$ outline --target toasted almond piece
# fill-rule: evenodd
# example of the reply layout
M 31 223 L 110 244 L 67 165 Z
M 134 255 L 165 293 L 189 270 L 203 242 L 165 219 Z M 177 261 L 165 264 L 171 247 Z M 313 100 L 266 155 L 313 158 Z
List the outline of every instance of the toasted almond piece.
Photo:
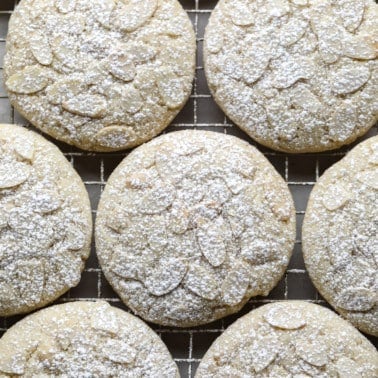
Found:
M 179 78 L 172 72 L 167 71 L 167 72 L 160 75 L 157 85 L 158 85 L 159 92 L 165 104 L 171 109 L 175 109 L 180 107 L 185 102 L 186 96 L 183 86 L 182 80 Z
M 118 102 L 123 110 L 130 114 L 134 114 L 138 112 L 143 106 L 144 103 L 142 98 L 138 89 L 137 89 L 131 84 L 124 86 L 121 93 L 121 97 Z
M 328 360 L 328 352 L 325 343 L 316 340 L 310 341 L 307 339 L 299 339 L 295 341 L 295 345 L 296 353 L 305 361 L 316 367 L 321 367 L 327 364 Z
M 301 6 L 304 6 L 308 4 L 308 0 L 290 0 L 293 4 Z
M 176 191 L 174 187 L 167 183 L 159 183 L 144 195 L 139 209 L 143 214 L 157 214 L 161 212 L 171 205 L 174 200 L 176 195 Z
M 341 292 L 336 301 L 336 305 L 341 308 L 345 310 L 352 311 L 367 311 L 369 310 L 378 303 L 378 295 L 372 290 L 365 288 L 348 288 Z
M 119 324 L 116 316 L 114 316 L 113 311 L 108 303 L 98 303 L 99 311 L 95 311 L 91 316 L 91 328 L 108 333 L 113 335 L 117 335 L 119 331 Z M 101 312 L 101 316 L 97 315 Z
M 38 357 L 40 361 L 47 360 L 49 360 L 53 358 L 55 354 L 60 352 L 59 348 L 57 344 L 54 340 L 54 339 L 46 335 L 45 335 L 43 339 L 38 343 L 38 348 L 37 346 L 36 354 Z
M 105 357 L 111 361 L 122 364 L 129 364 L 133 362 L 136 358 L 137 352 L 135 348 L 129 344 L 121 340 L 108 339 L 108 340 L 101 350 Z
M 223 294 L 223 300 L 226 304 L 230 306 L 234 306 L 240 303 L 243 299 L 248 288 L 250 280 L 250 272 L 249 265 L 243 261 L 239 261 L 234 265 L 232 269 L 227 275 L 222 285 L 221 290 Z
M 145 262 L 143 262 L 140 256 L 136 255 L 134 250 L 131 248 L 124 248 L 116 248 L 113 257 L 110 267 L 110 270 L 117 275 L 125 279 L 142 280 L 145 275 Z
M 125 181 L 125 187 L 137 190 L 142 190 L 153 187 L 153 180 L 157 177 L 153 175 L 151 175 L 151 171 L 147 170 L 141 170 L 141 171 L 133 173 L 127 176 L 126 180 Z
M 156 49 L 151 46 L 147 43 L 139 40 L 133 42 L 129 42 L 125 47 L 125 51 L 128 55 L 132 59 L 134 63 L 139 64 L 145 63 L 153 59 L 157 54 L 157 53 Z
M 67 35 L 65 36 L 58 36 L 50 40 L 52 51 L 54 56 L 61 62 L 65 65 L 70 68 L 76 68 L 79 63 L 79 53 L 77 47 L 77 43 L 76 39 L 72 36 Z
M 290 6 L 287 0 L 269 0 L 265 3 L 266 5 L 265 6 L 269 15 L 272 17 L 281 17 L 287 14 L 290 10 Z
M 356 107 L 346 101 L 345 103 L 339 106 L 334 109 L 331 115 L 328 123 L 329 127 L 329 135 L 333 140 L 342 142 L 348 139 L 353 133 L 357 125 L 358 120 L 357 115 L 357 111 Z
M 333 185 L 327 189 L 326 194 L 325 192 L 322 201 L 327 210 L 332 211 L 336 210 L 340 208 L 346 204 L 351 198 L 351 193 L 344 187 L 343 187 L 341 183 L 338 183 Z
M 218 53 L 222 48 L 224 43 L 224 40 L 222 35 L 218 32 L 213 31 L 213 29 L 209 29 L 207 32 L 206 37 L 204 42 L 208 51 L 214 54 Z
M 212 266 L 216 267 L 221 265 L 224 261 L 227 253 L 225 244 L 223 238 L 223 218 L 220 217 L 216 220 L 201 227 L 197 231 L 197 237 L 200 248 L 202 253 Z
M 276 344 L 277 346 L 277 341 L 275 337 L 267 336 L 256 340 L 252 345 L 250 349 L 250 353 L 252 360 L 252 365 L 256 373 L 258 373 L 265 369 L 273 362 L 277 355 Z
M 13 301 L 14 301 L 18 294 L 16 293 L 14 289 L 11 285 L 7 283 L 2 281 L 1 283 L 0 281 L 0 304 L 5 303 L 10 303 Z
M 333 91 L 337 94 L 346 94 L 351 93 L 356 91 L 364 85 L 369 79 L 371 74 L 368 66 L 359 64 L 357 62 L 353 64 L 351 63 L 340 68 L 330 73 L 330 80 Z
M 339 0 L 336 4 L 340 9 L 340 14 L 344 27 L 351 33 L 355 31 L 360 25 L 362 21 L 365 8 L 365 2 L 362 0 Z
M 253 13 L 249 7 L 249 2 L 246 0 L 234 0 L 228 4 L 228 11 L 231 17 L 233 23 L 238 26 L 249 26 L 253 24 L 254 20 Z
M 305 33 L 308 26 L 308 22 L 302 19 L 299 19 L 295 17 L 291 17 L 287 23 L 280 29 L 280 43 L 284 46 L 289 46 L 295 43 L 301 39 Z
M 34 140 L 30 134 L 28 139 L 26 136 L 17 136 L 13 141 L 13 146 L 16 153 L 23 159 L 30 161 L 32 161 L 34 156 L 35 148 Z
M 46 94 L 48 99 L 52 104 L 56 105 L 60 105 L 64 101 L 66 101 L 71 98 L 81 93 L 86 90 L 88 86 L 83 79 L 76 77 L 65 77 L 58 80 L 54 83 L 50 85 L 46 88 Z
M 86 237 L 84 233 L 80 229 L 77 225 L 72 225 L 67 229 L 65 237 L 65 247 L 71 250 L 79 250 L 83 248 L 85 246 L 86 242 Z
M 59 198 L 59 194 L 56 190 L 48 189 L 43 189 L 45 190 L 34 192 L 32 198 L 32 202 L 34 207 L 34 211 L 44 214 L 50 213 L 60 208 L 62 203 L 61 199 Z
M 185 286 L 194 293 L 205 299 L 214 300 L 219 294 L 219 288 L 218 288 L 216 276 L 210 267 L 205 266 L 197 264 L 192 264 L 189 268 L 185 281 Z
M 299 80 L 302 79 L 308 79 L 312 77 L 313 73 L 313 66 L 311 62 L 307 58 L 303 57 L 298 59 L 290 58 L 283 60 L 280 65 L 273 73 L 273 86 L 280 89 L 287 88 L 291 86 Z
M 135 65 L 130 56 L 130 55 L 124 52 L 116 52 L 118 53 L 113 53 L 109 55 L 108 59 L 109 63 L 109 71 L 117 78 L 126 82 L 132 81 L 136 74 L 136 70 Z
M 49 80 L 41 66 L 37 65 L 29 66 L 18 72 L 9 77 L 5 84 L 8 90 L 16 93 L 23 94 L 32 94 L 40 91 L 44 89 L 48 84 Z
M 252 48 L 244 52 L 243 63 L 243 80 L 248 84 L 252 84 L 260 78 L 264 73 L 269 63 L 272 56 L 270 50 L 266 44 L 255 42 Z
M 96 140 L 99 145 L 103 147 L 112 148 L 120 148 L 122 145 L 125 149 L 134 142 L 136 138 L 136 134 L 133 128 L 128 126 L 117 125 L 114 125 L 103 128 L 96 134 Z
M 126 4 L 122 3 L 124 2 L 119 2 L 115 10 L 112 14 L 113 21 L 115 26 L 121 30 L 124 31 L 130 32 L 134 31 L 143 25 L 152 17 L 156 10 L 158 5 L 158 0 L 145 0 L 141 1 L 137 0 L 131 0 Z
M 358 181 L 359 181 L 375 189 L 378 189 L 378 170 L 376 167 L 375 169 L 367 170 L 357 173 L 356 177 Z
M 263 239 L 259 238 L 252 228 L 250 231 L 248 229 L 241 237 L 241 255 L 244 259 L 253 264 L 263 264 L 267 262 L 271 261 L 275 254 L 275 252 L 272 248 L 271 244 Z
M 306 87 L 304 86 L 298 86 L 294 88 L 291 94 L 292 98 L 291 100 L 292 104 L 296 106 L 306 110 L 312 113 L 317 113 L 322 109 L 322 105 L 317 96 Z
M 101 118 L 105 116 L 107 109 L 108 104 L 105 97 L 100 95 L 95 95 L 83 93 L 76 96 L 67 100 L 63 101 L 62 106 L 63 108 L 71 113 L 87 117 L 96 118 Z
M 0 189 L 6 189 L 14 187 L 19 185 L 25 182 L 29 177 L 31 173 L 31 169 L 29 165 L 21 162 L 14 161 L 10 163 L 4 163 L 0 164 Z
M 161 296 L 167 294 L 175 289 L 181 282 L 184 278 L 186 274 L 188 266 L 186 262 L 182 260 L 173 257 L 161 259 L 155 269 L 150 273 L 145 281 L 145 284 L 150 293 L 156 296 Z
M 50 65 L 53 59 L 53 55 L 51 49 L 47 35 L 42 34 L 38 32 L 36 32 L 31 35 L 30 40 L 30 47 L 33 54 L 36 59 L 40 64 L 45 65 Z
M 0 372 L 7 374 L 16 375 L 21 375 L 25 374 L 25 368 L 27 360 L 25 354 L 21 352 L 14 355 L 10 356 L 6 354 L 5 356 L 1 356 L 3 357 L 0 362 Z
M 304 327 L 307 323 L 303 317 L 302 313 L 294 308 L 284 308 L 280 306 L 276 306 L 268 310 L 263 316 L 266 321 L 272 326 L 276 328 L 284 329 L 289 330 L 293 330 L 298 329 Z
M 185 233 L 189 226 L 189 212 L 185 207 L 181 206 L 177 207 L 174 206 L 171 211 L 170 214 L 168 225 L 171 231 L 177 234 L 181 234 Z
M 59 12 L 64 13 L 64 14 L 67 13 L 74 11 L 76 6 L 76 0 L 55 0 L 55 5 Z
M 3 228 L 7 227 L 8 223 L 8 214 L 3 210 L 1 211 L 0 212 L 0 231 Z M 0 260 L 1 260 L 3 256 L 3 253 L 0 249 Z
M 115 3 L 114 0 L 95 0 L 94 5 L 94 13 L 97 20 L 103 27 L 107 28 L 111 28 L 112 23 L 111 16 L 112 13 L 115 7 Z
M 339 378 L 361 378 L 361 373 L 359 370 L 359 366 L 356 362 L 351 359 L 347 357 L 340 357 L 336 362 L 335 366 L 337 371 L 338 375 Z
M 281 195 L 277 195 L 277 193 L 282 193 L 278 187 L 276 187 L 274 192 L 267 188 L 265 195 L 265 197 L 274 215 L 281 221 L 285 222 L 289 220 L 293 211 L 292 203 Z
M 374 59 L 377 55 L 377 49 L 374 44 L 372 38 L 365 37 L 361 36 L 355 36 L 352 38 L 344 39 L 343 44 L 343 54 L 351 58 L 363 60 L 367 60 Z
M 129 222 L 128 218 L 124 212 L 120 209 L 116 211 L 107 219 L 106 224 L 108 227 L 117 232 L 119 232 L 123 229 L 127 228 L 129 224 Z

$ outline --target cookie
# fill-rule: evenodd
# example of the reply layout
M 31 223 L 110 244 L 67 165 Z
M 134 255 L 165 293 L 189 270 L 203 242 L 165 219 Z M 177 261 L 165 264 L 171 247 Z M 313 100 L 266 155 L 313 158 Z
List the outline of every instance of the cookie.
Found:
M 167 349 L 157 334 L 139 319 L 117 308 L 111 306 L 106 302 L 73 302 L 54 306 L 37 312 L 20 321 L 6 332 L 0 341 L 0 376 L 5 377 L 23 376 L 34 377 L 109 377 L 156 377 L 179 378 L 178 369 Z
M 352 142 L 367 131 L 378 119 L 377 87 L 378 83 L 377 40 L 378 24 L 378 5 L 372 0 L 220 0 L 212 13 L 205 35 L 204 48 L 205 71 L 210 89 L 218 105 L 224 110 L 228 117 L 256 141 L 270 148 L 291 153 L 316 152 L 333 149 Z
M 195 67 L 195 37 L 192 25 L 187 15 L 177 0 L 22 0 L 11 16 L 4 63 L 4 79 L 11 103 L 28 121 L 52 137 L 86 150 L 97 151 L 113 151 L 134 147 L 156 136 L 170 123 L 187 101 L 191 91 Z
M 276 378 L 306 378 L 310 377 L 325 378 L 329 377 L 350 378 L 368 378 L 378 376 L 378 354 L 373 345 L 347 322 L 331 311 L 321 306 L 301 301 L 284 301 L 265 305 L 251 312 L 239 319 L 226 330 L 213 344 L 202 359 L 196 374 L 195 378 L 229 378 L 263 377 Z
M 311 193 L 303 225 L 303 250 L 306 267 L 314 284 L 325 299 L 344 317 L 362 331 L 378 337 L 378 278 L 377 274 L 378 252 L 378 135 L 361 143 L 350 152 L 340 161 L 327 170 L 321 177 Z
M 149 321 L 164 325 L 184 327 L 207 323 L 237 311 L 253 296 L 262 295 L 266 296 L 282 276 L 290 258 L 295 236 L 295 213 L 291 195 L 285 182 L 261 153 L 247 143 L 237 138 L 213 132 L 187 130 L 167 134 L 139 147 L 126 157 L 110 177 L 100 200 L 96 223 L 96 243 L 99 260 L 107 279 L 121 298 L 136 314 Z
M 89 255 L 92 230 L 91 210 L 87 192 L 80 178 L 60 151 L 52 144 L 39 135 L 24 128 L 12 125 L 0 125 L 0 317 L 28 312 L 47 304 L 78 284 L 85 261 Z

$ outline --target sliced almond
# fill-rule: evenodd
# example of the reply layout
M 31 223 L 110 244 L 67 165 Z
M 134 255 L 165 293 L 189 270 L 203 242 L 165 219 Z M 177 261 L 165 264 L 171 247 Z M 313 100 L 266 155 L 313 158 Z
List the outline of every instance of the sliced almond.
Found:
M 316 341 L 318 340 L 311 341 L 307 339 L 299 339 L 295 341 L 296 353 L 305 361 L 312 365 L 317 367 L 321 367 L 327 364 L 328 360 L 328 352 L 326 346 L 324 342 Z
M 27 260 L 23 261 L 21 260 L 16 263 L 17 281 L 20 283 L 25 282 L 29 283 L 26 285 L 24 284 L 19 286 L 19 290 L 21 295 L 21 298 L 29 303 L 38 304 L 40 303 L 42 297 L 44 286 L 44 273 L 45 275 L 44 267 L 42 261 L 34 259 L 35 260 Z
M 29 177 L 31 173 L 31 169 L 29 165 L 21 162 L 14 161 L 10 163 L 4 163 L 0 164 L 0 189 L 8 189 L 20 185 L 26 181 Z
M 377 55 L 377 49 L 374 44 L 372 39 L 368 37 L 359 36 L 355 36 L 352 38 L 344 39 L 343 44 L 343 54 L 351 58 L 363 60 L 367 60 L 374 59 Z
M 308 4 L 308 0 L 290 0 L 293 4 L 301 6 L 304 6 Z
M 293 307 L 289 307 L 285 308 L 285 307 L 278 304 L 275 304 L 263 315 L 264 319 L 272 326 L 276 328 L 284 329 L 289 330 L 293 330 L 298 329 L 304 327 L 307 323 L 301 311 L 297 310 Z
M 137 355 L 137 351 L 134 347 L 127 343 L 121 340 L 113 339 L 109 339 L 106 343 L 101 349 L 101 353 L 109 360 L 116 363 L 124 364 L 128 364 L 132 363 L 135 359 Z
M 234 265 L 232 269 L 227 275 L 222 285 L 221 290 L 223 294 L 223 299 L 226 304 L 230 306 L 234 306 L 240 303 L 243 299 L 245 295 L 249 285 L 250 279 L 250 272 L 249 265 L 243 261 L 239 261 Z
M 136 0 L 131 0 L 126 4 L 120 1 L 118 4 L 112 15 L 113 21 L 115 26 L 121 30 L 129 32 L 133 32 L 134 31 L 143 25 L 152 17 L 156 10 L 158 5 L 158 0 L 146 0 L 142 1 Z
M 310 89 L 304 86 L 299 86 L 294 88 L 291 94 L 292 98 L 291 101 L 294 106 L 304 109 L 310 112 L 315 114 L 321 112 L 322 105 L 318 97 L 314 93 L 310 91 Z
M 161 296 L 167 294 L 175 289 L 181 282 L 184 278 L 186 274 L 187 270 L 187 263 L 184 261 L 173 257 L 161 259 L 158 264 L 151 273 L 150 273 L 145 281 L 145 284 L 150 293 L 156 296 Z
M 194 293 L 205 299 L 214 300 L 219 294 L 219 289 L 217 283 L 216 277 L 214 273 L 210 268 L 197 264 L 192 264 L 190 267 L 185 280 L 185 286 Z
M 117 102 L 123 111 L 125 111 L 130 114 L 134 114 L 138 112 L 143 106 L 144 102 L 143 99 L 140 94 L 139 90 L 135 88 L 132 84 L 128 84 L 130 85 L 124 85 L 122 89 L 121 96 L 118 100 Z
M 112 22 L 111 15 L 115 7 L 115 3 L 114 0 L 95 0 L 94 5 L 93 3 L 94 9 L 94 14 L 97 20 L 103 27 L 107 28 L 111 28 Z
M 44 71 L 38 64 L 33 66 L 29 66 L 18 72 L 9 77 L 5 84 L 8 90 L 12 92 L 23 94 L 31 94 L 36 93 L 44 89 L 48 84 L 49 80 Z
M 331 114 L 328 125 L 329 125 L 329 135 L 332 140 L 338 141 L 342 142 L 348 139 L 353 134 L 358 122 L 358 111 L 356 107 L 346 101 L 345 103 L 335 108 Z
M 86 236 L 82 230 L 76 225 L 72 225 L 70 226 L 69 226 L 66 232 L 65 239 L 65 244 L 66 248 L 76 251 L 82 249 L 85 245 L 87 241 Z
M 100 95 L 84 94 L 78 94 L 78 95 L 63 102 L 62 105 L 63 108 L 71 113 L 87 117 L 96 118 L 101 118 L 106 115 L 107 109 L 108 104 L 105 97 Z
M 53 359 L 55 354 L 60 352 L 59 348 L 55 341 L 50 337 L 46 335 L 45 335 L 43 339 L 39 342 L 37 349 L 36 354 L 41 361 Z
M 267 368 L 275 359 L 277 355 L 277 349 L 276 345 L 277 341 L 275 337 L 266 336 L 256 340 L 252 345 L 249 351 L 251 356 L 252 361 L 252 365 L 256 373 L 260 372 Z
M 253 48 L 247 50 L 244 54 L 243 61 L 243 80 L 248 84 L 252 84 L 260 78 L 264 73 L 269 63 L 272 56 L 270 50 L 266 44 L 255 42 L 252 47 Z
M 337 94 L 346 94 L 354 92 L 361 88 L 369 79 L 371 74 L 368 66 L 356 62 L 356 63 L 343 66 L 336 70 L 332 72 L 330 76 L 330 80 L 333 91 Z
M 216 220 L 206 224 L 202 227 L 198 228 L 197 233 L 197 239 L 202 253 L 212 266 L 216 267 L 221 265 L 225 260 L 227 251 L 223 236 L 223 218 L 219 218 Z
M 362 172 L 357 173 L 356 177 L 358 181 L 359 181 L 375 189 L 378 189 L 378 169 L 376 168 L 377 169 L 366 170 Z
M 336 305 L 341 308 L 348 311 L 368 311 L 378 303 L 378 295 L 372 290 L 365 288 L 348 288 L 340 293 L 340 294 L 336 300 Z
M 289 46 L 295 43 L 301 39 L 305 33 L 308 26 L 308 22 L 302 19 L 299 19 L 295 17 L 291 17 L 287 23 L 280 29 L 280 33 L 279 37 L 280 39 L 280 43 L 284 46 Z
M 28 137 L 19 135 L 13 141 L 13 146 L 16 153 L 23 159 L 30 161 L 32 161 L 34 156 L 35 148 L 34 139 L 30 134 Z
M 342 357 L 337 360 L 337 361 L 335 365 L 338 375 L 339 378 L 361 378 L 362 374 L 359 368 L 359 364 L 357 363 L 353 360 L 347 357 Z
M 131 246 L 124 247 L 120 245 L 114 248 L 114 252 L 110 266 L 110 270 L 114 273 L 120 277 L 127 279 L 139 280 L 142 281 L 145 276 L 146 265 L 151 261 L 146 262 L 141 256 L 136 253 L 135 249 Z
M 109 304 L 105 302 L 98 302 L 97 306 L 99 311 L 95 311 L 92 315 L 90 321 L 91 328 L 108 333 L 113 335 L 117 335 L 119 331 L 119 324 L 117 318 L 111 309 Z M 101 316 L 97 315 L 101 313 Z
M 13 302 L 18 295 L 14 289 L 11 285 L 5 282 L 1 281 L 0 284 L 0 305 L 4 304 L 4 303 L 8 304 Z
M 224 44 L 224 40 L 220 32 L 219 31 L 215 31 L 212 29 L 208 29 L 206 32 L 205 40 L 205 44 L 208 51 L 214 54 L 218 53 L 222 48 Z
M 287 59 L 282 60 L 281 64 L 277 69 L 273 71 L 273 86 L 280 89 L 287 88 L 291 86 L 299 80 L 302 79 L 308 79 L 312 77 L 313 73 L 313 66 L 311 62 L 305 57 L 301 59 L 296 59 L 288 57 Z
M 74 11 L 76 6 L 76 0 L 55 0 L 55 5 L 59 12 L 64 13 L 64 14 L 67 13 Z
M 174 187 L 168 184 L 158 184 L 150 190 L 144 195 L 138 210 L 144 214 L 157 214 L 161 212 L 171 205 L 174 200 L 176 195 L 176 191 Z
M 326 193 L 324 193 L 322 201 L 327 210 L 331 211 L 335 211 L 343 206 L 350 200 L 352 195 L 351 194 L 347 189 L 340 184 L 335 184 L 333 185 L 327 189 Z
M 290 200 L 284 196 L 284 194 L 280 188 L 276 187 L 274 191 L 267 188 L 265 195 L 265 197 L 273 213 L 280 221 L 284 222 L 288 221 L 291 217 L 293 212 L 293 206 Z
M 365 8 L 365 2 L 362 0 L 339 0 L 336 4 L 340 9 L 340 14 L 344 27 L 351 33 L 355 31 L 360 25 L 362 21 Z
M 290 10 L 290 6 L 288 1 L 286 0 L 269 0 L 265 3 L 266 5 L 265 6 L 270 17 L 281 17 L 287 14 Z
M 126 82 L 132 81 L 136 75 L 136 68 L 134 63 L 131 58 L 127 53 L 123 52 L 112 53 L 108 58 L 109 64 L 109 71 L 117 78 Z
M 254 15 L 252 11 L 249 7 L 249 2 L 246 0 L 235 0 L 231 2 L 228 5 L 227 9 L 231 17 L 233 23 L 238 26 L 249 26 L 253 24 L 254 22 Z
M 136 139 L 136 134 L 133 128 L 128 126 L 113 125 L 104 128 L 99 131 L 96 135 L 96 140 L 99 145 L 103 147 L 110 148 L 114 148 L 118 149 L 122 147 L 122 148 L 126 148 L 132 144 Z
M 179 78 L 172 72 L 167 71 L 167 72 L 160 75 L 157 85 L 158 85 L 159 92 L 161 96 L 163 101 L 170 109 L 174 109 L 178 108 L 183 105 L 186 99 L 186 95 L 181 78 Z
M 2 358 L 0 362 L 0 372 L 2 373 L 14 375 L 21 375 L 25 374 L 25 369 L 27 361 L 25 354 L 21 352 L 20 352 L 11 356 L 6 353 L 4 357 L 2 354 Z
M 73 36 L 66 35 L 64 36 L 58 36 L 54 38 L 50 39 L 51 47 L 54 56 L 62 63 L 66 66 L 72 69 L 77 68 L 81 62 L 80 61 L 80 55 L 78 50 L 77 39 Z
M 125 183 L 126 188 L 128 188 L 138 190 L 143 190 L 148 188 L 152 188 L 154 184 L 154 180 L 156 180 L 156 176 L 153 174 L 151 174 L 151 170 L 141 170 L 141 171 L 129 174 L 126 178 Z
M 30 40 L 30 47 L 33 54 L 36 59 L 40 64 L 45 65 L 50 65 L 53 59 L 53 55 L 51 49 L 47 35 L 42 34 L 38 32 L 36 32 L 31 35 Z
M 271 243 L 267 240 L 265 240 L 257 235 L 251 227 L 251 230 L 248 230 L 242 234 L 241 239 L 241 256 L 247 261 L 255 265 L 262 264 L 271 261 L 274 256 L 275 256 L 275 252 L 272 248 Z
M 155 57 L 157 53 L 156 49 L 149 45 L 149 44 L 142 41 L 137 40 L 137 41 L 127 43 L 125 47 L 125 51 L 132 60 L 134 63 L 139 64 L 145 63 L 151 60 Z
M 48 189 L 42 189 L 44 190 L 39 190 L 32 194 L 32 199 L 33 207 L 36 212 L 44 214 L 50 213 L 55 211 L 61 207 L 62 202 L 57 191 Z
M 171 210 L 168 225 L 169 229 L 173 232 L 177 234 L 182 234 L 186 232 L 189 226 L 189 213 L 188 208 L 187 210 L 185 206 L 174 206 Z
M 87 89 L 87 85 L 83 79 L 78 77 L 72 76 L 74 77 L 65 77 L 56 81 L 56 82 L 50 85 L 46 89 L 46 94 L 48 99 L 52 104 L 56 105 L 60 105 L 64 101 L 66 101 L 75 96 L 81 93 Z

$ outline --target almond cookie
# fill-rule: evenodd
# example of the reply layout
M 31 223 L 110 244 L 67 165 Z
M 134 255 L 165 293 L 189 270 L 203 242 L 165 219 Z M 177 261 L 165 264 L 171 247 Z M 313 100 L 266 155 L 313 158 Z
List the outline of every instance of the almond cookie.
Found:
M 261 153 L 247 143 L 234 137 L 212 132 L 187 130 L 162 136 L 138 148 L 125 158 L 109 179 L 100 201 L 96 223 L 96 242 L 98 256 L 106 277 L 125 303 L 137 314 L 147 320 L 159 324 L 184 327 L 207 323 L 237 311 L 253 296 L 262 295 L 266 296 L 282 276 L 290 259 L 295 237 L 295 213 L 291 195 L 285 182 Z
M 87 192 L 80 178 L 63 155 L 54 145 L 35 133 L 15 125 L 0 125 L 0 317 L 28 312 L 47 304 L 78 284 L 85 261 L 89 255 L 92 230 L 91 210 Z
M 350 152 L 340 161 L 327 170 L 315 186 L 311 194 L 306 213 L 303 226 L 303 250 L 306 267 L 314 284 L 325 299 L 344 317 L 362 331 L 378 337 L 378 204 L 378 135 L 361 143 Z
M 235 322 L 216 340 L 207 352 L 199 366 L 195 378 L 245 378 L 249 377 L 270 378 L 307 378 L 311 377 L 322 378 L 334 377 L 343 378 L 369 378 L 378 376 L 378 353 L 370 342 L 348 323 L 331 311 L 321 306 L 301 301 L 285 301 L 266 305 L 252 311 Z
M 30 377 L 65 377 L 69 378 L 84 377 L 118 377 L 122 378 L 151 377 L 179 378 L 178 369 L 166 347 L 158 336 L 142 321 L 126 312 L 111 306 L 106 302 L 73 302 L 54 306 L 37 312 L 27 317 L 9 329 L 0 340 L 0 377 L 9 377 L 21 376 Z
M 315 152 L 333 149 L 352 142 L 367 131 L 378 120 L 378 64 L 377 58 L 378 28 L 378 5 L 372 0 L 220 0 L 213 12 L 206 30 L 204 46 L 205 71 L 210 89 L 218 104 L 232 121 L 258 142 L 270 148 L 291 153 Z
M 22 0 L 11 16 L 4 63 L 5 86 L 12 104 L 26 119 L 52 137 L 86 150 L 97 151 L 114 151 L 136 146 L 154 137 L 170 123 L 184 105 L 190 95 L 195 66 L 195 38 L 192 25 L 187 15 L 177 0 Z

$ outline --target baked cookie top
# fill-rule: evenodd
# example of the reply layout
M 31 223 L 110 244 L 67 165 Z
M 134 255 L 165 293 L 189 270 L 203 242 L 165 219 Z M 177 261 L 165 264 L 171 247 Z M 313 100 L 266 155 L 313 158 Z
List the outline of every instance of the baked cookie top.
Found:
M 24 128 L 12 125 L 0 125 L 0 316 L 5 316 L 32 311 L 56 299 L 70 288 L 78 284 L 85 261 L 89 255 L 92 230 L 91 210 L 88 195 L 80 178 L 60 151 L 52 144 L 39 135 Z
M 210 89 L 219 105 L 234 122 L 259 143 L 274 149 L 292 153 L 315 152 L 337 148 L 353 141 L 368 130 L 378 119 L 378 101 L 377 97 L 378 75 L 377 47 L 378 39 L 378 5 L 372 0 L 220 0 L 213 12 L 206 30 L 204 48 L 205 69 Z
M 260 152 L 246 142 L 234 137 L 212 132 L 187 130 L 167 134 L 139 147 L 126 157 L 110 177 L 100 200 L 96 223 L 96 243 L 99 260 L 108 280 L 125 303 L 136 313 L 147 320 L 159 324 L 175 326 L 191 326 L 207 323 L 237 311 L 253 296 L 268 294 L 282 276 L 290 258 L 295 238 L 295 213 L 291 195 L 285 182 Z
M 95 151 L 111 151 L 133 147 L 154 137 L 170 123 L 185 103 L 190 94 L 195 65 L 195 37 L 191 22 L 177 0 L 22 0 L 10 18 L 4 69 L 5 84 L 12 105 L 34 125 L 55 138 L 83 149 Z
M 347 322 L 328 309 L 317 305 L 300 301 L 285 301 L 266 305 L 252 311 L 235 322 L 214 342 L 202 360 L 196 374 L 196 378 L 244 378 L 248 377 L 291 378 L 306 378 L 310 377 L 325 378 L 331 377 L 348 378 L 368 378 L 378 376 L 378 354 L 373 345 Z
M 0 373 L 2 377 L 26 376 L 51 377 L 119 377 L 123 378 L 144 377 L 156 377 L 179 378 L 178 370 L 166 347 L 158 336 L 142 321 L 126 312 L 111 306 L 106 302 L 73 302 L 44 309 L 26 317 L 8 330 L 0 340 Z
M 340 161 L 326 171 L 315 186 L 311 194 L 306 213 L 303 226 L 303 250 L 306 266 L 313 282 L 321 294 L 339 313 L 350 321 L 362 331 L 378 336 L 378 278 L 377 274 L 378 260 L 378 135 L 361 143 L 350 152 Z

